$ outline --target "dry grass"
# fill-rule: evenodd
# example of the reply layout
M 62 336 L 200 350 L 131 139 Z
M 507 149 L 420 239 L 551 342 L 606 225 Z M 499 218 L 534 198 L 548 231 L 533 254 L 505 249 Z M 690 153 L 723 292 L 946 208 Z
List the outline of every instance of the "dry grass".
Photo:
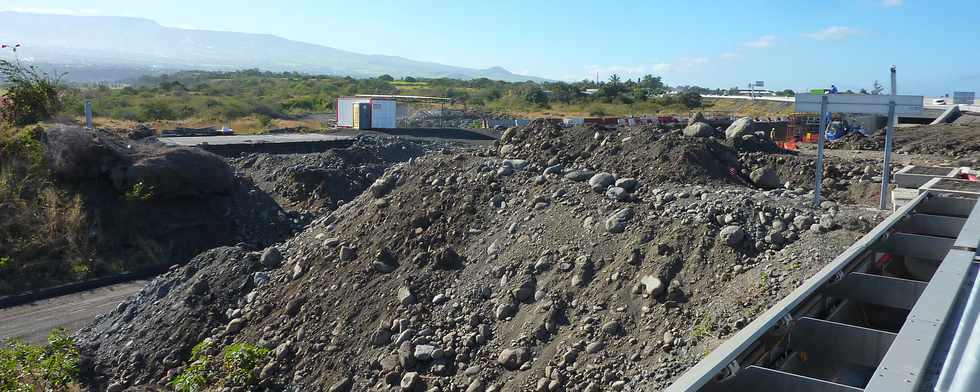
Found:
M 76 279 L 87 276 L 92 270 L 93 245 L 88 236 L 89 224 L 81 196 L 58 188 L 48 177 L 42 158 L 34 155 L 41 154 L 22 131 L 0 130 L 0 189 L 0 295 L 41 281 L 52 275 L 71 276 Z
M 757 100 L 711 98 L 705 98 L 705 111 L 723 113 L 739 116 L 760 117 L 786 117 L 794 112 L 792 102 L 784 102 Z
M 234 130 L 236 134 L 260 134 L 275 129 L 301 127 L 316 130 L 322 129 L 322 125 L 317 120 L 305 120 L 273 119 L 264 124 L 262 120 L 255 116 L 250 116 L 228 122 L 215 121 L 202 119 L 192 119 L 172 121 L 157 121 L 142 123 L 152 128 L 159 130 L 174 129 L 178 127 L 198 128 L 227 126 Z M 92 120 L 96 128 L 113 129 L 133 129 L 140 123 L 133 121 L 115 119 L 104 117 L 97 117 Z M 84 118 L 76 118 L 77 124 L 84 123 Z

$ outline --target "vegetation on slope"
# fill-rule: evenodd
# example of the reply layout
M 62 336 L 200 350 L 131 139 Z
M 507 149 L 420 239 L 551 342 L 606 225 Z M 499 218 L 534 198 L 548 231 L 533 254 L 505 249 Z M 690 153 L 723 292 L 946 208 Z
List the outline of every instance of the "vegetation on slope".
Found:
M 79 278 L 91 272 L 91 253 L 85 212 L 79 194 L 58 188 L 51 180 L 43 143 L 43 128 L 25 125 L 49 119 L 61 109 L 62 86 L 58 79 L 29 66 L 24 66 L 19 63 L 0 60 L 0 76 L 6 81 L 4 94 L 0 98 L 0 295 L 15 291 L 24 280 L 45 281 L 51 276 Z

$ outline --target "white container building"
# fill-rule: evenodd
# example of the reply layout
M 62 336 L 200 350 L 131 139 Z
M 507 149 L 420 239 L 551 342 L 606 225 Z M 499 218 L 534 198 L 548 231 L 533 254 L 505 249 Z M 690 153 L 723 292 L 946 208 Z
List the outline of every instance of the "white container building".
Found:
M 352 128 L 356 126 L 362 129 L 389 129 L 396 128 L 397 120 L 396 122 L 397 105 L 395 100 L 363 97 L 338 97 L 336 103 L 337 127 L 344 128 Z M 360 119 L 370 118 L 370 124 L 363 124 L 355 119 L 355 113 L 359 114 L 364 103 L 371 113 L 361 115 Z

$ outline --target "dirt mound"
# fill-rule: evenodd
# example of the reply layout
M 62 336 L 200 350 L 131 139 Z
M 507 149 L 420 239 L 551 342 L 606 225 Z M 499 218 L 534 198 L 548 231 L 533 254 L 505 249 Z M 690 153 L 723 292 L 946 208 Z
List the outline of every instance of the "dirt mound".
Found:
M 79 339 L 94 386 L 164 383 L 191 368 L 191 348 L 208 337 L 217 351 L 234 343 L 250 343 L 270 350 L 255 366 L 255 386 L 272 390 L 388 390 L 397 385 L 406 390 L 578 390 L 587 391 L 660 388 L 839 253 L 880 217 L 831 202 L 812 210 L 807 195 L 784 188 L 761 192 L 726 177 L 739 155 L 718 142 L 650 132 L 626 134 L 577 127 L 566 132 L 541 127 L 523 136 L 508 135 L 504 159 L 476 154 L 434 154 L 393 167 L 353 201 L 314 221 L 299 235 L 260 254 L 231 248 L 214 252 L 151 283 L 146 292 L 80 332 Z M 217 367 L 208 384 L 228 370 Z M 678 184 L 673 177 L 707 185 Z
M 955 124 L 939 124 L 908 128 L 902 128 L 897 130 L 895 134 L 895 150 L 901 152 L 923 154 L 934 154 L 960 158 L 980 155 L 980 124 L 969 124 L 965 125 Z
M 829 149 L 858 150 L 862 150 L 883 151 L 885 138 L 883 132 L 878 132 L 877 134 L 870 136 L 865 136 L 859 133 L 853 132 L 847 134 L 842 138 L 832 142 L 827 142 L 825 147 Z
M 976 158 L 980 157 L 980 129 L 980 124 L 968 122 L 961 124 L 955 122 L 950 124 L 927 125 L 910 127 L 900 127 L 895 130 L 893 145 L 894 151 L 902 153 L 940 155 L 957 158 L 971 157 Z M 879 131 L 872 136 L 865 136 L 855 133 L 849 133 L 839 140 L 827 143 L 825 147 L 835 149 L 884 151 L 885 136 L 883 131 Z
M 747 175 L 741 175 L 743 168 L 736 155 L 741 151 L 754 151 L 781 152 L 772 142 L 758 139 L 754 135 L 731 142 L 727 142 L 717 138 L 684 137 L 679 131 L 671 131 L 652 127 L 622 128 L 613 130 L 592 126 L 582 126 L 564 129 L 544 121 L 536 121 L 525 127 L 511 128 L 502 135 L 498 152 L 501 157 L 518 157 L 529 160 L 541 168 L 560 165 L 562 170 L 605 170 L 624 177 L 630 177 L 653 182 L 671 181 L 698 184 L 719 182 L 743 184 L 747 182 Z
M 53 172 L 62 180 L 75 182 L 100 178 L 108 178 L 119 192 L 128 192 L 139 186 L 146 198 L 165 199 L 186 196 L 202 197 L 212 194 L 227 194 L 232 187 L 234 180 L 233 172 L 221 157 L 195 148 L 165 146 L 159 143 L 122 140 L 107 133 L 74 127 L 61 126 L 48 130 L 46 139 L 47 151 Z
M 424 155 L 429 150 L 419 144 L 396 139 L 361 137 L 352 147 L 311 154 L 252 154 L 230 160 L 231 165 L 254 181 L 260 189 L 270 195 L 282 206 L 290 211 L 323 212 L 330 211 L 351 200 L 363 191 L 391 165 Z
M 104 354 L 87 372 L 100 373 L 111 370 L 121 379 L 132 379 L 138 385 L 152 385 L 167 367 L 173 367 L 189 356 L 190 348 L 210 335 L 214 327 L 225 323 L 231 314 L 224 314 L 222 309 L 237 307 L 240 298 L 255 286 L 252 273 L 261 270 L 260 256 L 237 247 L 225 247 L 210 250 L 195 257 L 184 266 L 157 277 L 130 300 L 118 306 L 112 311 L 95 319 L 96 325 L 110 319 L 119 323 L 101 335 L 87 335 L 83 330 L 79 344 L 88 352 Z M 129 323 L 135 323 L 138 319 L 138 334 L 112 333 Z M 146 328 L 155 324 L 169 328 Z

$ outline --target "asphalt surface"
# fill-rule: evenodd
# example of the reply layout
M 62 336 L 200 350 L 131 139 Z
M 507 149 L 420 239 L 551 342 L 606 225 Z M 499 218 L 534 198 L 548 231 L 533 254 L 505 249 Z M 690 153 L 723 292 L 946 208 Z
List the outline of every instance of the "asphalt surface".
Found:
M 408 140 L 433 141 L 443 141 L 470 144 L 478 144 L 483 145 L 492 144 L 499 136 L 490 130 L 482 129 L 433 128 L 407 128 L 403 129 L 383 129 L 371 130 L 337 129 L 331 131 L 332 135 L 356 137 L 362 135 L 396 137 Z
M 217 148 L 218 147 L 267 147 L 279 145 L 291 145 L 312 144 L 328 142 L 338 142 L 352 140 L 359 136 L 365 135 L 398 137 L 409 140 L 448 141 L 470 144 L 491 144 L 499 137 L 490 130 L 458 129 L 446 128 L 410 128 L 408 129 L 386 129 L 370 130 L 338 129 L 330 130 L 328 134 L 313 133 L 291 134 L 267 134 L 245 135 L 212 136 L 174 137 L 159 137 L 158 141 L 172 146 Z
M 348 136 L 333 135 L 323 134 L 306 133 L 304 134 L 272 134 L 250 135 L 208 136 L 176 137 L 160 137 L 158 140 L 166 144 L 177 146 L 199 146 L 203 144 L 214 145 L 238 145 L 261 144 L 294 143 L 339 141 L 352 139 Z
M 139 291 L 148 281 L 140 280 L 100 288 L 38 301 L 24 305 L 0 309 L 0 342 L 13 338 L 32 343 L 44 343 L 50 331 L 56 328 L 63 328 L 70 331 L 74 331 L 89 323 L 98 315 L 110 311 L 125 299 Z

